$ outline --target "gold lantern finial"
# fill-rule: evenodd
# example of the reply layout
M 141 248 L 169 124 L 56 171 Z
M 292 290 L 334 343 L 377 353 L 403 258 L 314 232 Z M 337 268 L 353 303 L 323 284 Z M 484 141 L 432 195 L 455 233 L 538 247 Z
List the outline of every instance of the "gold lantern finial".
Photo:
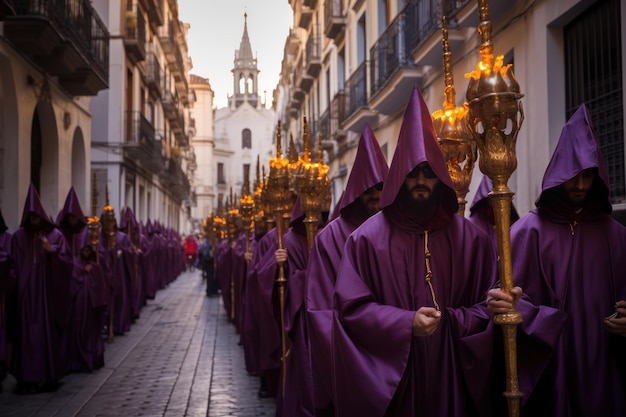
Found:
M 432 117 L 434 126 L 438 136 L 439 145 L 446 162 L 447 168 L 454 185 L 459 207 L 458 214 L 464 216 L 466 202 L 465 197 L 468 192 L 477 155 L 477 148 L 472 138 L 471 131 L 467 128 L 466 117 L 468 109 L 466 102 L 463 106 L 456 106 L 456 96 L 452 68 L 452 56 L 448 40 L 447 20 L 444 16 L 442 23 L 442 39 L 444 78 L 445 84 L 443 109 L 433 112 Z
M 281 121 L 279 120 L 277 124 L 276 143 L 276 158 L 281 158 L 282 156 L 282 147 L 281 140 L 282 142 L 281 133 Z
M 98 198 L 97 177 L 95 172 L 94 171 L 92 178 L 92 216 L 97 216 Z

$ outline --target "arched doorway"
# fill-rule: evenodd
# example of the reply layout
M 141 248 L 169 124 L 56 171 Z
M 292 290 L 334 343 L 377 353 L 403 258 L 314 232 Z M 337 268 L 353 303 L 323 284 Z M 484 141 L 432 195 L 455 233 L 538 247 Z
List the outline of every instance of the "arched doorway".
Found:
M 81 128 L 77 127 L 73 135 L 71 153 L 71 183 L 74 188 L 83 209 L 85 215 L 92 215 L 96 213 L 91 213 L 91 208 L 87 199 L 88 194 L 87 179 L 87 174 L 88 170 L 85 150 L 84 139 Z
M 9 229 L 14 230 L 19 223 L 23 202 L 16 196 L 25 195 L 25 190 L 20 194 L 20 184 L 18 168 L 18 140 L 8 140 L 18 136 L 18 130 L 17 97 L 15 93 L 13 70 L 9 59 L 5 56 L 0 54 L 0 89 L 0 205 L 5 220 Z
M 37 105 L 34 113 L 31 128 L 31 165 L 30 169 L 31 177 L 30 179 L 38 190 L 43 205 L 45 209 L 50 216 L 55 216 L 59 209 L 59 185 L 58 140 L 57 127 L 53 109 L 50 102 L 40 101 Z

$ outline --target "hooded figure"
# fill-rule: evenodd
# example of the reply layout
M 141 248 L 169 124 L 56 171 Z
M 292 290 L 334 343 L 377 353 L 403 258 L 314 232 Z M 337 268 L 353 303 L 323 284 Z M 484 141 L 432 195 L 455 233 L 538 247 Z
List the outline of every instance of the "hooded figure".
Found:
M 471 204 L 470 211 L 469 220 L 478 226 L 491 236 L 494 242 L 497 242 L 497 237 L 494 213 L 488 196 L 493 188 L 492 181 L 488 176 L 484 175 L 481 181 L 478 189 Z M 512 224 L 519 219 L 519 215 L 513 204 L 511 204 L 510 217 L 510 223 Z
M 488 379 L 494 333 L 491 321 L 482 301 L 486 292 L 496 279 L 496 248 L 485 234 L 457 213 L 457 197 L 437 140 L 430 114 L 416 86 L 403 117 L 396 150 L 385 181 L 380 203 L 382 210 L 368 219 L 347 238 L 337 275 L 332 342 L 336 416 L 461 416 L 488 415 L 490 404 Z
M 115 335 L 122 335 L 130 330 L 131 324 L 131 308 L 130 287 L 133 281 L 133 264 L 134 249 L 128 235 L 118 229 L 114 210 L 110 205 L 106 205 L 101 216 L 102 228 L 100 238 L 108 254 L 108 263 L 110 267 L 110 294 L 107 313 L 109 340 Z
M 522 414 L 530 416 L 622 416 L 626 407 L 626 300 L 626 228 L 609 216 L 611 209 L 608 176 L 587 108 L 583 103 L 564 126 L 556 148 L 544 175 L 541 193 L 537 199 L 535 208 L 513 225 L 511 232 L 512 262 L 514 278 L 525 293 L 516 305 L 524 318 L 519 339 L 520 390 L 524 393 Z M 616 312 L 618 317 L 605 319 Z
M 259 397 L 264 398 L 271 396 L 276 398 L 278 390 L 280 367 L 280 343 L 279 311 L 274 301 L 276 296 L 274 292 L 277 267 L 275 255 L 278 245 L 277 229 L 273 227 L 260 239 L 255 247 L 251 264 L 249 270 L 246 291 L 248 317 L 253 317 L 255 321 L 249 320 L 244 323 L 244 328 L 248 329 L 244 342 L 244 349 L 248 359 L 246 363 L 247 369 L 251 372 L 260 374 L 261 379 L 261 386 L 258 392 Z M 253 325 L 254 331 L 250 331 Z
M 14 350 L 15 356 L 12 361 L 12 372 L 18 382 L 18 393 L 32 393 L 54 390 L 58 387 L 58 383 L 66 371 L 62 353 L 61 338 L 63 329 L 67 324 L 67 307 L 70 303 L 70 284 L 72 269 L 72 258 L 68 250 L 62 233 L 57 229 L 43 207 L 34 185 L 31 183 L 28 192 L 19 229 L 12 235 L 11 250 L 15 274 L 18 283 L 17 304 L 17 325 Z
M 144 289 L 144 284 L 145 274 L 142 267 L 141 256 L 142 256 L 141 245 L 142 235 L 140 234 L 139 225 L 131 208 L 127 207 L 123 212 L 120 223 L 120 230 L 127 234 L 132 244 L 132 251 L 129 255 L 130 262 L 129 269 L 131 275 L 131 279 L 129 287 L 129 294 L 131 309 L 131 315 L 133 321 L 139 318 L 140 312 L 145 300 Z
M 78 255 L 74 257 L 74 271 L 71 285 L 72 299 L 71 324 L 69 328 L 68 347 L 68 370 L 75 372 L 90 372 L 104 366 L 104 340 L 102 336 L 105 325 L 105 316 L 109 293 L 108 260 L 106 251 L 99 241 L 98 230 L 93 231 L 89 229 L 97 223 L 97 218 L 90 219 L 89 228 L 85 228 L 84 232 L 80 233 L 75 242 L 78 250 Z
M 77 256 L 79 251 L 76 240 L 87 224 L 87 220 L 81 208 L 80 203 L 73 186 L 72 186 L 67 194 L 64 206 L 57 216 L 56 220 L 56 224 L 65 237 L 68 248 L 73 256 Z
M 379 200 L 383 182 L 389 170 L 377 139 L 367 123 L 363 130 L 352 169 L 340 201 L 335 210 L 340 214 L 319 232 L 312 248 L 305 282 L 307 317 L 307 326 L 309 335 L 314 388 L 316 415 L 332 415 L 331 396 L 332 392 L 331 363 L 331 333 L 333 294 L 338 269 L 346 239 L 364 221 L 379 210 Z

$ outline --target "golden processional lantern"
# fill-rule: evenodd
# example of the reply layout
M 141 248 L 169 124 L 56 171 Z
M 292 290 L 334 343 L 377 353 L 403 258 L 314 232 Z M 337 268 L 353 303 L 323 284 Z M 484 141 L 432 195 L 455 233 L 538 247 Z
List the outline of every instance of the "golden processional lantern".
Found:
M 101 225 L 100 220 L 97 215 L 97 199 L 98 195 L 96 174 L 94 172 L 92 183 L 92 217 L 88 218 L 88 222 L 87 226 L 89 234 L 90 243 L 96 255 L 96 263 L 99 263 L 99 252 L 98 248 L 101 230 Z
M 318 144 L 318 160 L 315 164 L 310 158 L 308 128 L 305 116 L 304 120 L 303 135 L 304 150 L 302 159 L 296 173 L 295 185 L 305 217 L 304 222 L 306 230 L 309 250 L 312 248 L 321 218 L 321 214 L 329 186 L 328 171 L 328 166 L 322 162 L 321 135 Z
M 267 230 L 271 230 L 275 225 L 275 220 L 270 193 L 268 185 L 269 178 L 265 174 L 265 165 L 262 168 L 262 176 L 261 185 L 258 190 L 259 194 L 260 208 L 263 213 L 266 224 Z
M 249 165 L 244 163 L 244 181 L 242 193 L 243 195 L 240 201 L 240 207 L 242 223 L 246 238 L 245 243 L 245 251 L 246 253 L 250 252 L 250 237 L 252 232 L 254 216 L 255 202 L 251 194 L 249 178 Z
M 289 160 L 282 157 L 281 138 L 281 123 L 279 120 L 277 129 L 276 146 L 276 156 L 270 159 L 270 170 L 268 180 L 267 188 L 270 205 L 273 211 L 276 224 L 277 236 L 277 245 L 278 249 L 284 249 L 283 241 L 283 237 L 287 229 L 292 203 L 289 179 Z M 286 373 L 286 358 L 287 352 L 284 311 L 285 307 L 285 294 L 287 281 L 283 262 L 278 264 L 278 276 L 276 280 L 279 292 L 280 315 L 281 337 L 282 383 L 282 392 L 283 398 L 285 393 Z
M 445 86 L 444 92 L 445 98 L 443 109 L 433 112 L 432 116 L 433 122 L 438 138 L 440 147 L 446 162 L 447 168 L 454 185 L 459 207 L 457 213 L 464 217 L 466 202 L 465 197 L 468 192 L 477 155 L 477 145 L 472 139 L 472 134 L 467 125 L 466 118 L 468 111 L 467 102 L 462 106 L 455 106 L 456 96 L 452 71 L 452 56 L 448 40 L 447 22 L 444 16 L 442 24 L 443 61 Z
M 466 97 L 469 106 L 468 125 L 478 146 L 480 155 L 479 162 L 479 169 L 492 180 L 493 188 L 489 195 L 495 217 L 498 247 L 501 289 L 509 294 L 513 286 L 513 278 L 510 239 L 510 216 L 513 193 L 507 186 L 507 182 L 517 165 L 515 146 L 518 133 L 524 117 L 521 101 L 523 95 L 510 65 L 503 65 L 503 55 L 494 58 L 491 36 L 492 26 L 490 22 L 488 0 L 478 0 L 480 22 L 477 30 L 481 38 L 480 54 L 482 58 L 474 71 L 466 75 L 469 80 Z M 495 315 L 494 322 L 501 326 L 504 338 L 505 362 L 507 376 L 505 396 L 507 400 L 510 416 L 519 416 L 520 412 L 519 405 L 522 394 L 519 390 L 517 367 L 517 351 L 516 338 L 517 326 L 522 323 L 522 316 L 514 307 L 511 311 Z

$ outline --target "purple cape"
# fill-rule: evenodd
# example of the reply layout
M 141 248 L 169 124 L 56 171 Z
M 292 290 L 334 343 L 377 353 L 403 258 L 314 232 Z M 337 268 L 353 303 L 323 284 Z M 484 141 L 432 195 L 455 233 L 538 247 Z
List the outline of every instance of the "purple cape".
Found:
M 466 220 L 455 214 L 458 207 L 454 190 L 435 136 L 430 114 L 418 92 L 415 88 L 402 122 L 399 140 L 381 198 L 381 205 L 384 209 L 367 220 L 347 238 L 337 277 L 335 292 L 335 312 L 332 339 L 333 371 L 335 379 L 335 408 L 337 416 L 365 415 L 370 416 L 453 416 L 488 415 L 490 405 L 488 377 L 490 371 L 493 342 L 493 326 L 483 303 L 485 293 L 496 280 L 496 251 L 488 236 Z M 422 161 L 427 161 L 440 180 L 441 196 L 439 210 L 428 224 L 428 246 L 433 277 L 432 282 L 442 316 L 436 332 L 429 337 L 413 337 L 412 324 L 417 310 L 423 306 L 433 306 L 433 298 L 426 282 L 425 231 L 402 212 L 398 196 L 407 174 Z
M 68 327 L 68 370 L 76 372 L 88 372 L 101 368 L 104 364 L 104 346 L 102 334 L 105 326 L 105 312 L 108 299 L 109 284 L 107 258 L 106 251 L 102 245 L 97 245 L 94 251 L 88 231 L 85 227 L 79 235 L 78 241 L 79 255 L 74 257 L 74 270 L 71 286 L 72 300 L 70 317 L 71 321 Z M 85 247 L 92 247 L 92 253 L 87 259 L 80 254 L 80 250 Z
M 524 298 L 517 303 L 524 319 L 519 340 L 519 365 L 520 389 L 525 393 L 523 415 L 586 416 L 619 416 L 626 410 L 626 338 L 610 334 L 603 325 L 603 319 L 613 313 L 615 302 L 626 299 L 626 229 L 609 216 L 608 184 L 604 163 L 591 127 L 587 110 L 583 105 L 564 127 L 554 154 L 544 176 L 542 193 L 537 200 L 537 207 L 513 225 L 511 233 L 512 257 L 515 282 L 524 290 Z M 564 205 L 553 206 L 556 201 L 550 195 L 552 189 L 588 168 L 597 168 L 599 175 L 590 190 L 587 204 L 578 213 L 566 210 Z
M 388 172 L 388 167 L 375 136 L 368 123 L 366 124 L 360 139 L 354 163 L 345 189 L 338 207 L 340 215 L 320 231 L 316 237 L 310 256 L 305 283 L 305 303 L 307 310 L 306 314 L 314 387 L 315 409 L 327 409 L 330 405 L 333 389 L 331 360 L 328 353 L 331 348 L 331 335 L 333 295 L 337 272 L 343 251 L 345 240 L 364 220 L 353 204 L 368 189 L 383 182 Z
M 101 233 L 101 240 L 108 253 L 108 263 L 110 266 L 110 272 L 111 294 L 109 299 L 108 308 L 109 320 L 112 319 L 114 334 L 121 335 L 129 331 L 132 319 L 131 312 L 131 307 L 130 288 L 133 282 L 134 249 L 128 235 L 118 229 L 111 238 L 105 234 L 103 229 Z
M 72 267 L 72 258 L 68 251 L 62 233 L 53 227 L 53 223 L 41 204 L 38 194 L 31 183 L 25 205 L 20 228 L 12 236 L 10 251 L 18 284 L 16 305 L 19 324 L 16 337 L 12 365 L 12 373 L 19 382 L 45 383 L 58 381 L 65 373 L 61 340 L 62 330 L 67 324 L 67 307 L 70 303 L 70 283 Z M 35 233 L 29 230 L 29 213 L 36 213 L 44 222 L 44 228 Z M 52 249 L 49 253 L 44 249 L 41 239 L 42 235 L 46 237 Z

